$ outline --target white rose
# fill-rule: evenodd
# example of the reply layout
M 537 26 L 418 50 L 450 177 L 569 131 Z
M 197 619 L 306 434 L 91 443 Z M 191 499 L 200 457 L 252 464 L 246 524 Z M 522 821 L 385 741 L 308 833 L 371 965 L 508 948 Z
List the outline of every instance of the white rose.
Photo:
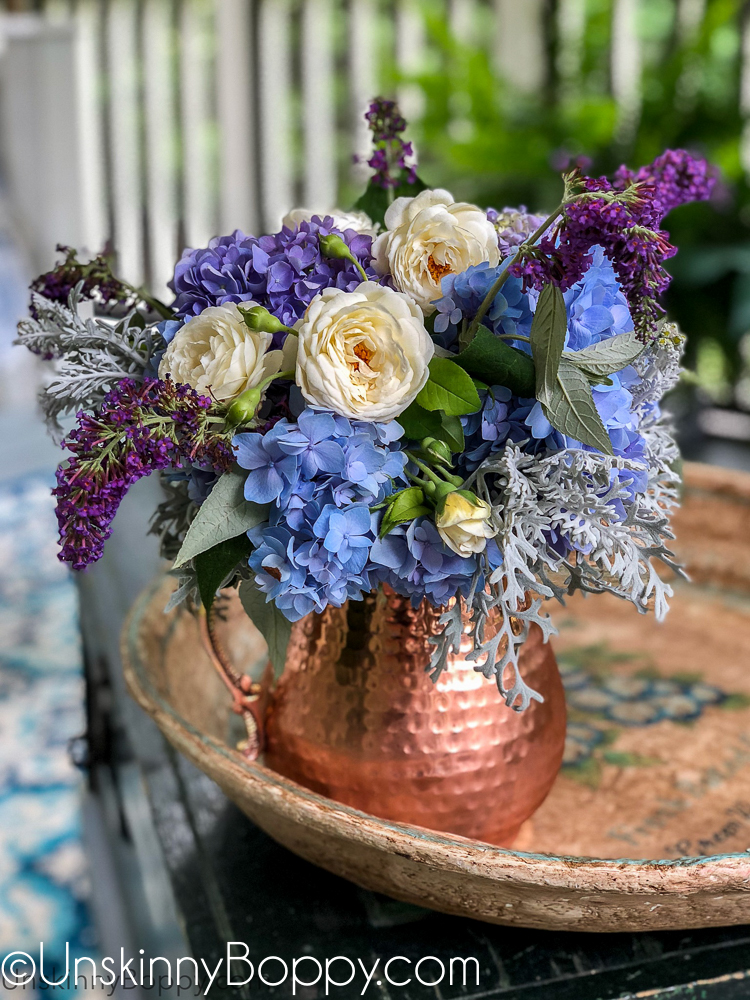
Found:
M 280 372 L 282 363 L 282 351 L 268 351 L 273 334 L 251 331 L 246 325 L 235 303 L 205 309 L 179 329 L 166 351 L 159 366 L 159 377 L 163 379 L 168 375 L 176 382 L 189 384 L 202 394 L 223 401 L 233 400 L 245 390 L 257 386 L 269 375 Z M 244 301 L 243 308 L 249 308 L 257 303 Z
M 380 226 L 372 221 L 364 211 L 352 211 L 346 212 L 337 208 L 326 211 L 320 211 L 303 208 L 295 208 L 284 216 L 282 220 L 282 225 L 292 229 L 296 228 L 303 222 L 311 220 L 314 214 L 322 219 L 328 216 L 333 217 L 334 227 L 340 231 L 353 230 L 358 233 L 374 237 L 379 230 Z
M 428 316 L 435 310 L 433 302 L 441 296 L 441 280 L 446 274 L 464 272 L 469 266 L 486 262 L 495 267 L 500 259 L 496 230 L 479 208 L 467 203 L 456 203 L 450 193 L 441 189 L 423 191 L 414 198 L 398 197 L 385 212 L 385 230 L 373 244 L 373 266 L 380 275 L 391 274 L 397 287 L 414 298 Z
M 413 401 L 428 379 L 428 365 L 434 353 L 433 341 L 425 328 L 421 310 L 408 296 L 367 280 L 351 292 L 329 287 L 311 301 L 298 329 L 298 346 L 296 380 L 305 399 L 312 404 L 351 418 L 366 421 L 388 421 L 396 417 Z
M 476 497 L 473 502 L 456 492 L 447 494 L 443 510 L 435 518 L 436 527 L 442 539 L 451 550 L 462 557 L 468 557 L 484 550 L 488 539 L 494 536 L 495 532 L 490 522 L 491 509 L 487 503 Z

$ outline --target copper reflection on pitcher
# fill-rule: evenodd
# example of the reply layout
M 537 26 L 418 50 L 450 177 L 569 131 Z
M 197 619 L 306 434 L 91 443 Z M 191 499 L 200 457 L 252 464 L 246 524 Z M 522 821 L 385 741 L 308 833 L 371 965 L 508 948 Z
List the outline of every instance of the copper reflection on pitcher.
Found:
M 465 657 L 472 647 L 468 634 L 435 685 L 425 670 L 432 648 L 427 641 L 437 630 L 438 614 L 425 600 L 418 609 L 391 591 L 380 590 L 358 601 L 306 617 L 293 627 L 286 666 L 270 702 L 267 718 L 266 764 L 276 771 L 321 794 L 373 815 L 503 845 L 511 844 L 521 825 L 544 800 L 561 766 L 566 724 L 564 692 L 552 649 L 542 641 L 541 629 L 533 625 L 521 653 L 521 667 L 526 682 L 544 696 L 544 704 L 534 702 L 522 714 L 507 708 L 493 679 L 484 678 Z

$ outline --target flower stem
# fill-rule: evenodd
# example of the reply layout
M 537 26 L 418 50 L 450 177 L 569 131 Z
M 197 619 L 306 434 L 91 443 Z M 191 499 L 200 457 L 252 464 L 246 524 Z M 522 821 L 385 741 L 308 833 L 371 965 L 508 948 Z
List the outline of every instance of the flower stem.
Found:
M 473 340 L 480 325 L 496 296 L 509 276 L 509 269 L 511 264 L 523 249 L 534 244 L 539 237 L 546 231 L 563 212 L 566 203 L 564 200 L 549 217 L 525 240 L 519 245 L 505 270 L 498 276 L 482 302 L 468 329 L 466 337 L 466 347 Z
M 443 484 L 444 480 L 440 478 L 437 474 L 411 452 L 407 450 L 404 453 L 426 476 L 436 484 Z
M 527 336 L 516 334 L 497 334 L 498 339 L 502 339 L 520 341 L 528 343 L 531 343 L 530 338 Z

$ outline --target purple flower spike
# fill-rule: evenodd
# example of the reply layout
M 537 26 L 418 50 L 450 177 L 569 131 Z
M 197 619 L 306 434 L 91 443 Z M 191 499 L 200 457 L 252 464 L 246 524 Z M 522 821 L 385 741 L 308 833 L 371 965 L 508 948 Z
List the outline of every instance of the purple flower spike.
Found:
M 72 454 L 70 461 L 57 469 L 56 511 L 60 532 L 61 550 L 59 558 L 79 571 L 100 558 L 116 512 L 127 491 L 135 482 L 157 470 L 170 467 L 190 468 L 194 462 L 204 464 L 220 473 L 229 468 L 233 457 L 228 441 L 217 434 L 208 418 L 213 402 L 186 385 L 147 378 L 141 385 L 125 378 L 107 394 L 99 410 L 93 414 L 79 413 L 77 427 L 65 438 L 64 445 Z

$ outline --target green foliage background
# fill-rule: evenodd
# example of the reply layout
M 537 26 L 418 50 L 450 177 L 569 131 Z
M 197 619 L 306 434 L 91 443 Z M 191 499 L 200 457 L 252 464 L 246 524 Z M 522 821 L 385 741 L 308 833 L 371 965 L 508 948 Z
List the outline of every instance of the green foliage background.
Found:
M 533 210 L 554 208 L 561 192 L 559 174 L 566 164 L 582 156 L 592 160 L 587 172 L 607 174 L 623 162 L 636 168 L 669 147 L 684 147 L 703 154 L 719 168 L 722 177 L 712 203 L 683 207 L 670 215 L 666 225 L 681 251 L 669 265 L 675 277 L 667 306 L 689 336 L 688 360 L 715 395 L 726 401 L 743 370 L 742 338 L 750 329 L 750 193 L 742 162 L 743 131 L 747 130 L 746 145 L 750 147 L 750 129 L 742 117 L 740 96 L 742 32 L 750 10 L 741 0 L 707 0 L 704 15 L 691 33 L 681 27 L 677 0 L 642 0 L 638 23 L 643 71 L 641 108 L 636 120 L 624 121 L 610 92 L 612 0 L 586 0 L 586 27 L 575 75 L 565 74 L 555 33 L 557 2 L 546 0 L 546 79 L 540 93 L 529 97 L 505 83 L 494 66 L 491 46 L 461 44 L 452 34 L 440 4 L 425 4 L 428 43 L 425 67 L 409 78 L 392 73 L 394 86 L 418 86 L 424 114 L 411 126 L 420 156 L 420 173 L 429 183 L 447 186 L 457 197 L 496 207 L 524 204 Z M 474 24 L 474 38 L 492 37 L 491 8 L 478 8 L 486 23 Z

